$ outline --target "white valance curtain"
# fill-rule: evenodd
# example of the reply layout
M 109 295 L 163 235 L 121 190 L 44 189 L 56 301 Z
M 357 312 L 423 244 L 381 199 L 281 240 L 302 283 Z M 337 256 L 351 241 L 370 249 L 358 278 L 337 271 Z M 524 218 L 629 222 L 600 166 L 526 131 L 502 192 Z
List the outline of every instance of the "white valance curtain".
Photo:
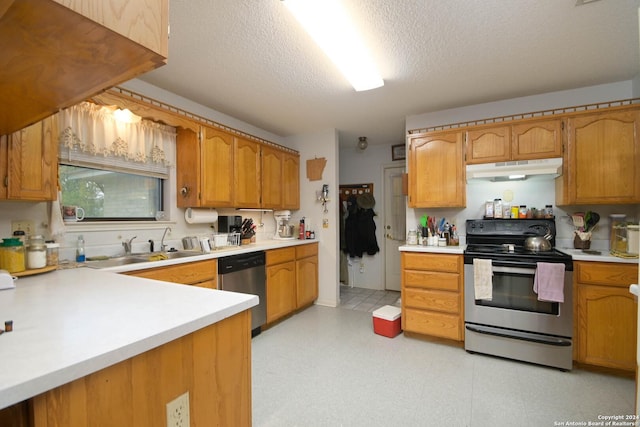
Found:
M 60 161 L 72 165 L 98 168 L 120 172 L 133 173 L 167 179 L 171 162 L 175 155 L 176 128 L 145 120 L 134 123 L 125 123 L 114 118 L 113 112 L 117 107 L 101 106 L 87 102 L 83 102 L 59 112 L 60 146 Z

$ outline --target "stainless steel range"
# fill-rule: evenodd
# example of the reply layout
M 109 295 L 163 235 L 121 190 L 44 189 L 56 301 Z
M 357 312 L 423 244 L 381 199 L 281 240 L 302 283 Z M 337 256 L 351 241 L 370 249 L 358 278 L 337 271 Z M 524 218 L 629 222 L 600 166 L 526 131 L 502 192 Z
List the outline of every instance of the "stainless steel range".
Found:
M 555 219 L 485 219 L 487 220 L 466 220 L 466 233 L 467 245 L 464 255 L 465 319 L 465 349 L 469 352 L 476 352 L 509 358 L 568 370 L 572 368 L 573 295 L 572 290 L 573 265 L 571 256 L 555 249 L 535 252 L 526 250 L 524 243 L 527 237 L 551 234 L 551 244 L 555 246 Z M 533 288 L 537 269 L 559 269 L 547 264 L 564 263 L 564 287 L 561 282 L 563 276 L 556 274 L 558 288 L 563 288 L 565 302 L 541 301 Z M 475 299 L 476 285 L 474 281 L 474 259 L 491 261 L 478 261 L 490 269 L 491 299 Z M 488 279 L 477 275 L 479 281 Z

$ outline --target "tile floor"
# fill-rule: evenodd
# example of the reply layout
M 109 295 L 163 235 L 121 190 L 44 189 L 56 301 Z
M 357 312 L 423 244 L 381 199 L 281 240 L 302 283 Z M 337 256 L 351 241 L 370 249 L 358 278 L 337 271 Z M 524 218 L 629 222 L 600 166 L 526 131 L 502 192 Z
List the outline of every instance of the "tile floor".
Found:
M 349 302 L 347 291 L 341 308 L 313 306 L 263 332 L 252 340 L 253 426 L 259 426 L 542 426 L 581 425 L 599 421 L 600 415 L 625 415 L 634 413 L 634 380 L 575 369 L 569 372 L 486 356 L 469 354 L 459 347 L 406 337 L 402 334 L 391 339 L 373 333 L 371 310 L 385 298 L 371 294 L 359 302 Z
M 358 311 L 373 312 L 378 308 L 387 305 L 393 305 L 400 306 L 400 292 L 368 289 L 362 288 L 352 287 L 340 285 L 340 308 L 352 309 Z

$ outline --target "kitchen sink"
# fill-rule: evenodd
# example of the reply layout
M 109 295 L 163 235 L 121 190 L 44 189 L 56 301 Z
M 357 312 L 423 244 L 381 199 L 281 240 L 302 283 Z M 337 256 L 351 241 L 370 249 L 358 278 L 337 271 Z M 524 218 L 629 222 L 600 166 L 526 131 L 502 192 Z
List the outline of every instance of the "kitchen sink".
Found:
M 91 268 L 96 268 L 96 269 L 113 267 L 146 262 L 152 262 L 196 256 L 202 254 L 201 252 L 189 251 L 178 251 L 176 252 L 170 252 L 136 253 L 129 255 L 108 258 L 97 260 L 90 260 L 86 261 L 86 265 Z

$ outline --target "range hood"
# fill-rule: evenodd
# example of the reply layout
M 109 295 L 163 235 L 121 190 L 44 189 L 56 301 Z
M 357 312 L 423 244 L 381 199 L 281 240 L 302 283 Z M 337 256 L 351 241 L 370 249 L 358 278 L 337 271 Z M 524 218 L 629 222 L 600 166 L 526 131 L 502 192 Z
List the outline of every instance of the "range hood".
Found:
M 562 172 L 562 158 L 551 158 L 547 159 L 523 160 L 481 164 L 467 165 L 466 170 L 466 176 L 467 180 L 487 180 L 496 181 L 519 180 L 526 179 L 533 176 L 552 178 L 559 176 Z

